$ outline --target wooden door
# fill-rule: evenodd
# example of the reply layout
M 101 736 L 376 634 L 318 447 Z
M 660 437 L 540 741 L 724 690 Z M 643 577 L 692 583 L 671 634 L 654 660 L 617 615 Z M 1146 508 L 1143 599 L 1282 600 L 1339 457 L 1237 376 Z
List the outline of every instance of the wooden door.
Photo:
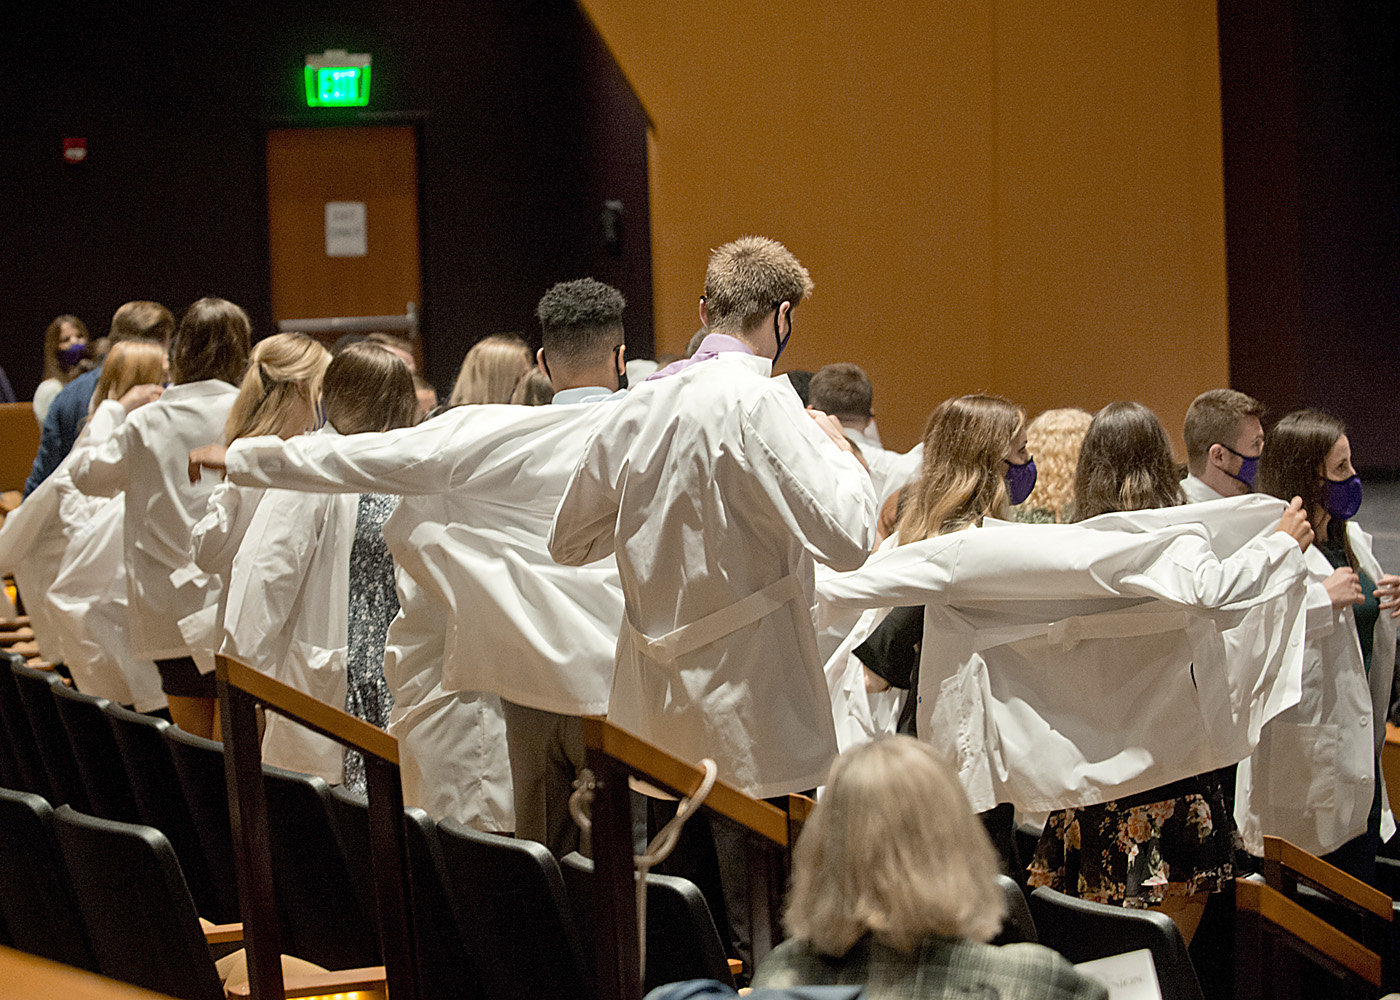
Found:
M 356 126 L 273 130 L 268 134 L 267 153 L 272 305 L 275 320 L 404 314 L 408 302 L 420 304 L 416 136 L 413 126 Z

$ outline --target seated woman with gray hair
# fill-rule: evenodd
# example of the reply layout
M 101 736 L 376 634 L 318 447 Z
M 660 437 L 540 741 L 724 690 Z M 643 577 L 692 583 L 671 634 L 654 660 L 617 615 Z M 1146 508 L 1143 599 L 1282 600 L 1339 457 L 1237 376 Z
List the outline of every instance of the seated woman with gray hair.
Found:
M 1057 953 L 1036 944 L 990 945 L 1005 916 L 996 853 L 954 775 L 930 745 L 906 736 L 892 736 L 845 752 L 833 763 L 825 793 L 796 842 L 785 922 L 791 936 L 758 965 L 754 987 L 783 988 L 804 985 L 864 985 L 869 1000 L 903 1000 L 914 997 L 997 996 L 1007 1000 L 1107 998 L 1106 987 L 1080 974 Z

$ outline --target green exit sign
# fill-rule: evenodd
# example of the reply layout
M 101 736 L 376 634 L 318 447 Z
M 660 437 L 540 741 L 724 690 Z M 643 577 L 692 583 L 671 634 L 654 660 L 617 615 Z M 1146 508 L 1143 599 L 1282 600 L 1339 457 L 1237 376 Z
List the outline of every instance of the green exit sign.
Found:
M 321 55 L 307 56 L 305 67 L 305 93 L 308 107 L 351 107 L 368 105 L 371 71 L 371 57 L 367 54 L 351 54 L 343 50 L 328 50 Z

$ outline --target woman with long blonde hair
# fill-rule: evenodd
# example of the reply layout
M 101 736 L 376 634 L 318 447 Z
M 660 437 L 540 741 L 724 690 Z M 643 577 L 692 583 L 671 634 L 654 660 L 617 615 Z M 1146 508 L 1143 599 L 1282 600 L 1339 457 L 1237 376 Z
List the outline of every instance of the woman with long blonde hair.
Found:
M 518 382 L 532 368 L 533 360 L 525 340 L 514 334 L 488 335 L 471 347 L 464 359 L 449 400 L 451 406 L 488 403 L 509 403 Z
M 980 526 L 986 517 L 1008 519 L 1013 500 L 1024 500 L 1034 484 L 1035 466 L 1027 452 L 1024 410 L 1000 396 L 968 395 L 947 400 L 934 409 L 925 427 L 923 468 L 919 480 L 905 489 L 903 509 L 896 526 L 896 544 L 900 545 Z M 892 686 L 912 693 L 905 700 L 896 729 L 914 736 L 920 649 L 923 638 L 923 606 L 895 608 L 853 652 L 871 673 L 866 686 L 876 692 Z M 981 815 L 992 839 L 1013 874 L 1021 872 L 1013 834 L 1013 808 L 1007 803 Z

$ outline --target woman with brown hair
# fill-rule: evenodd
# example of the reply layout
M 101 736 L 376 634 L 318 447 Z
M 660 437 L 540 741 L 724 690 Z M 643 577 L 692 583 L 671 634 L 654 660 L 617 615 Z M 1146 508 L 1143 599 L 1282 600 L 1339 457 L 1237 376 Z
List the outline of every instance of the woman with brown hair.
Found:
M 449 405 L 493 403 L 509 403 L 518 382 L 533 367 L 533 360 L 525 341 L 515 334 L 494 334 L 479 340 L 466 354 L 449 399 Z
M 1384 573 L 1373 552 L 1371 537 L 1353 521 L 1361 502 L 1361 481 L 1355 470 L 1345 424 L 1325 412 L 1307 409 L 1286 414 L 1269 430 L 1259 460 L 1258 489 L 1277 497 L 1304 496 L 1317 541 L 1307 555 L 1310 577 L 1310 625 L 1306 639 L 1300 702 L 1266 724 L 1254 754 L 1241 765 L 1239 797 L 1245 847 L 1261 855 L 1263 835 L 1281 836 L 1365 881 L 1374 882 L 1381 816 L 1380 750 L 1384 740 L 1396 651 L 1395 617 L 1382 612 L 1400 607 L 1400 577 Z
M 1189 944 L 1209 895 L 1235 877 L 1234 851 L 1236 830 L 1219 771 L 1190 777 L 1121 799 L 1051 812 L 1029 869 L 1029 884 L 1047 886 L 1077 897 L 1130 907 L 1160 909 L 1176 921 Z M 1167 436 L 1153 412 L 1138 403 L 1124 402 L 1107 405 L 1093 419 L 1083 442 L 1075 479 L 1075 522 L 1118 511 L 1142 511 L 1185 503 Z M 1305 549 L 1312 536 L 1295 503 L 1277 529 L 1291 535 Z M 1217 605 L 1229 602 L 1229 593 L 1212 596 Z
M 384 729 L 393 701 L 382 674 L 387 628 L 399 609 L 392 560 L 383 537 L 382 527 L 398 505 L 399 497 L 379 494 L 327 494 L 268 489 L 233 561 L 225 623 L 230 651 L 242 659 L 305 692 Z M 375 343 L 357 343 L 340 352 L 325 371 L 321 395 L 328 423 L 317 434 L 343 435 L 387 431 L 416 424 L 419 413 L 414 381 L 402 359 Z M 284 719 L 269 719 L 264 739 L 265 761 L 314 774 L 361 792 L 366 788 L 361 757 Z
M 92 496 L 126 495 L 124 542 L 130 604 L 130 638 L 134 653 L 156 661 L 175 722 L 201 737 L 214 735 L 214 677 L 197 666 L 178 623 L 203 605 L 205 596 L 189 554 L 191 528 L 204 514 L 214 483 L 190 482 L 187 471 L 189 449 L 221 436 L 247 365 L 252 328 L 243 309 L 221 298 L 202 298 L 188 307 L 177 328 L 171 350 L 172 385 L 161 398 L 131 414 L 101 448 L 78 457 L 71 473 L 76 487 Z
M 43 380 L 36 389 L 33 398 L 33 407 L 37 421 L 42 428 L 49 407 L 61 389 L 84 370 L 79 364 L 86 355 L 89 338 L 88 328 L 78 317 L 65 314 L 53 319 L 45 331 Z

